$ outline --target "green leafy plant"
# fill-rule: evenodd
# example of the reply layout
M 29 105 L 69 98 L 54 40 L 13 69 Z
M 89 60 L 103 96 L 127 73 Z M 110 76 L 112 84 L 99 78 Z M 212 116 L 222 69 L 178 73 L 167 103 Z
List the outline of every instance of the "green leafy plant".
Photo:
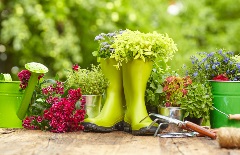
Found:
M 196 82 L 191 83 L 193 84 L 188 85 L 188 86 L 186 89 L 188 93 L 180 99 L 181 104 L 180 106 L 185 112 L 184 117 L 188 117 L 186 116 L 197 118 L 203 118 L 204 121 L 209 120 L 209 114 L 210 110 L 213 110 L 212 101 L 212 97 L 211 88 L 209 84 L 204 84 Z
M 143 33 L 139 31 L 132 31 L 127 29 L 120 34 L 116 35 L 116 36 L 112 45 L 111 44 L 111 48 L 115 51 L 111 54 L 110 58 L 114 58 L 118 63 L 116 66 L 118 69 L 122 64 L 122 62 L 127 62 L 134 59 L 141 59 L 144 61 L 153 61 L 158 57 L 160 57 L 166 61 L 172 58 L 174 53 L 178 50 L 177 49 L 176 45 L 172 39 L 167 34 L 163 35 L 156 32 L 148 33 Z
M 83 69 L 78 66 L 79 65 L 74 65 L 73 68 L 69 73 L 66 80 L 65 84 L 69 89 L 70 87 L 77 88 L 81 88 L 81 93 L 84 95 L 102 95 L 105 91 L 108 85 L 108 81 L 107 79 L 102 72 L 100 65 L 94 65 L 92 64 L 90 69 Z
M 170 68 L 163 59 L 159 58 L 157 58 L 154 62 L 152 71 L 148 80 L 145 95 L 146 105 L 152 107 L 158 107 L 162 97 L 163 89 L 162 83 L 164 82 L 165 77 L 166 77 L 168 72 L 166 72 L 170 70 Z

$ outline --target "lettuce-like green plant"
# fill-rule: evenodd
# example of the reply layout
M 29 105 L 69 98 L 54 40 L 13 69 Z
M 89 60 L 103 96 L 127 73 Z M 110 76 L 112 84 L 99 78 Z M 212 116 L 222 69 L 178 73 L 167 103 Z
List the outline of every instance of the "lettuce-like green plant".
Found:
M 177 50 L 177 47 L 172 38 L 169 37 L 168 34 L 160 34 L 156 32 L 148 33 L 143 33 L 139 31 L 132 31 L 127 29 L 120 34 L 116 35 L 116 36 L 112 45 L 111 44 L 111 48 L 115 50 L 112 52 L 110 58 L 114 58 L 118 63 L 116 66 L 118 69 L 122 64 L 122 62 L 127 62 L 131 60 L 137 59 L 141 59 L 144 61 L 154 61 L 156 57 L 160 57 L 165 60 L 165 62 L 172 58 L 174 54 Z

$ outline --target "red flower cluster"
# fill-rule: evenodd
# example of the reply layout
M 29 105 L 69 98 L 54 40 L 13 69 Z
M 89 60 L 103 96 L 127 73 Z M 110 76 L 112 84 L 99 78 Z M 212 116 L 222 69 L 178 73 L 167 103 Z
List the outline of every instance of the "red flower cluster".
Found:
M 23 127 L 29 129 L 39 129 L 39 127 L 35 125 L 33 124 L 35 123 L 31 123 L 35 121 L 36 121 L 40 123 L 42 122 L 42 117 L 40 116 L 28 116 L 30 117 L 26 117 L 23 122 Z
M 28 70 L 22 70 L 22 71 L 18 73 L 18 77 L 21 82 L 20 85 L 21 89 L 25 89 L 28 85 L 28 82 L 30 78 L 31 74 L 32 73 Z M 43 74 L 42 74 L 38 76 L 38 80 L 39 80 L 45 75 Z
M 42 89 L 42 94 L 46 96 L 46 100 L 45 102 L 51 106 L 43 111 L 43 115 L 37 116 L 30 116 L 26 118 L 23 122 L 23 126 L 28 129 L 41 129 L 48 130 L 52 132 L 57 132 L 57 133 L 61 132 L 78 131 L 84 129 L 80 122 L 83 122 L 85 114 L 85 112 L 84 108 L 85 102 L 81 102 L 81 107 L 80 109 L 76 109 L 76 103 L 81 101 L 82 96 L 80 88 L 76 89 L 69 89 L 68 94 L 65 98 L 57 95 L 62 95 L 64 94 L 64 90 L 63 83 L 61 82 L 57 82 L 55 86 L 51 85 L 47 87 Z
M 28 80 L 30 79 L 31 73 L 29 70 L 22 70 L 22 71 L 18 73 L 18 77 L 21 82 L 20 87 L 22 88 L 20 89 L 25 89 L 26 88 L 28 84 Z
M 45 88 L 42 88 L 42 94 L 46 95 L 47 96 L 52 97 L 52 95 L 56 94 L 60 94 L 60 95 L 64 94 L 64 87 L 63 82 L 57 81 L 55 86 L 51 85 Z
M 52 129 L 50 130 L 53 132 L 60 132 L 75 131 L 82 130 L 83 128 L 83 126 L 79 123 L 82 122 L 84 120 L 85 112 L 85 110 L 83 109 L 76 110 L 75 105 L 77 101 L 81 98 L 81 93 L 79 88 L 75 90 L 71 89 L 67 92 L 69 93 L 67 97 L 68 98 L 61 98 L 60 101 L 56 102 L 53 102 L 51 108 L 48 109 L 44 111 L 44 113 L 43 118 L 49 121 L 49 123 Z
M 177 102 L 178 98 L 182 97 L 186 95 L 187 95 L 188 91 L 186 88 L 193 83 L 189 76 L 183 77 L 185 78 L 174 76 L 170 76 L 168 77 L 167 77 L 163 84 L 163 92 L 165 92 L 166 96 L 166 101 L 165 105 L 166 107 L 173 106 L 177 106 L 178 104 Z
M 226 74 L 219 74 L 221 75 L 217 75 L 217 76 L 213 78 L 213 80 L 220 81 L 229 81 L 229 80 Z

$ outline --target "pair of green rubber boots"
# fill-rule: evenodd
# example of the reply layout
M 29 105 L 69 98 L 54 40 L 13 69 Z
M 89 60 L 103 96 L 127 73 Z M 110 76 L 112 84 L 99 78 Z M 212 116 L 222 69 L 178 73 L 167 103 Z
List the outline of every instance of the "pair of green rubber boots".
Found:
M 110 84 L 109 85 L 106 92 L 106 99 L 102 109 L 100 113 L 97 117 L 93 118 L 86 118 L 83 123 L 84 127 L 84 131 L 103 132 L 110 132 L 116 130 L 123 130 L 130 133 L 134 135 L 153 135 L 157 129 L 156 126 L 153 126 L 149 129 L 147 128 L 152 122 L 151 118 L 144 119 L 148 114 L 146 108 L 144 99 L 147 81 L 151 73 L 153 63 L 149 61 L 145 62 L 142 60 L 133 60 L 123 64 L 120 70 L 116 69 L 116 61 L 112 59 L 101 59 L 101 65 L 103 72 L 108 79 Z

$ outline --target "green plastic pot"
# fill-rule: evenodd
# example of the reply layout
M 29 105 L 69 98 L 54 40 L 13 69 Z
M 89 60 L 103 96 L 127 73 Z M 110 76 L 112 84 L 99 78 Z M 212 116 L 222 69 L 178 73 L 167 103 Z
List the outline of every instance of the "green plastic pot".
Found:
M 210 122 L 211 128 L 230 127 L 235 127 L 239 128 L 240 126 L 240 120 L 231 120 L 225 115 L 223 113 L 228 114 L 226 115 L 233 114 L 240 114 L 240 82 L 238 81 L 210 81 L 212 87 L 213 101 L 213 105 L 216 109 L 210 111 Z
M 19 90 L 20 81 L 13 81 L 11 82 L 0 82 L 0 128 L 22 128 L 22 120 L 19 119 L 16 113 L 18 109 L 22 99 L 23 93 L 20 91 Z

